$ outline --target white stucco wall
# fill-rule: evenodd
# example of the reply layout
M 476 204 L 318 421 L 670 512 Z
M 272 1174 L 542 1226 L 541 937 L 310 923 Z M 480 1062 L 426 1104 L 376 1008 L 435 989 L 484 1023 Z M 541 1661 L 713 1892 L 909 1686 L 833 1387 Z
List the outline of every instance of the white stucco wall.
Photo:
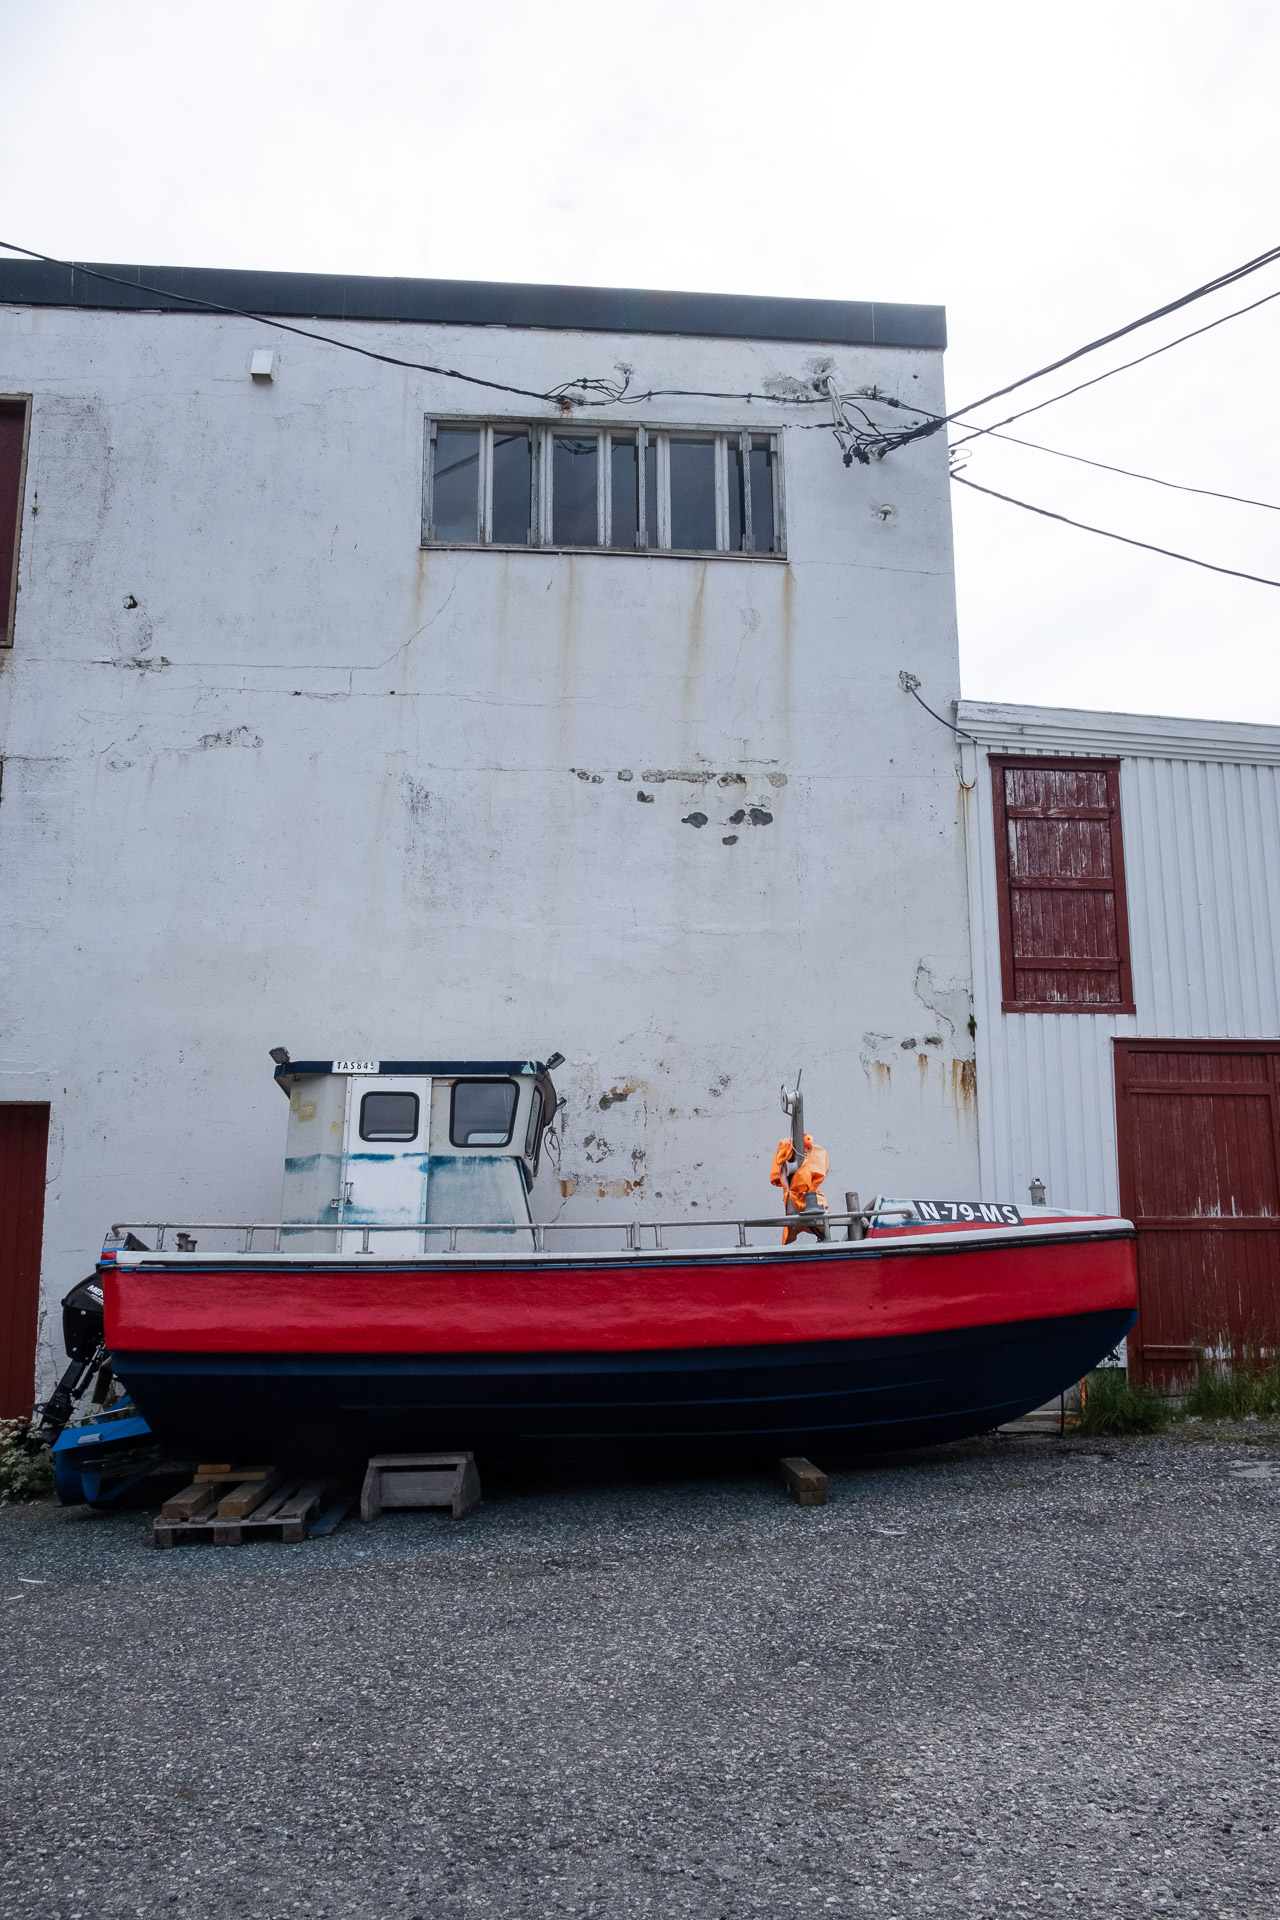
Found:
M 935 705 L 959 695 L 943 437 L 923 441 L 874 468 L 844 468 L 833 439 L 770 403 L 657 402 L 638 411 L 645 423 L 774 426 L 782 431 L 789 553 L 778 561 L 420 551 L 423 417 L 476 405 L 448 384 L 217 316 L 0 308 L 0 391 L 34 395 L 15 647 L 0 659 L 2 955 L 0 1099 L 52 1103 L 44 1284 L 48 1305 L 87 1270 L 112 1218 L 278 1216 L 286 1114 L 266 1050 L 282 1043 L 297 1057 L 565 1054 L 562 1189 L 544 1163 L 534 1211 L 591 1205 L 620 1215 L 773 1210 L 767 1163 L 781 1126 L 776 1088 L 803 1064 L 810 1127 L 832 1154 L 831 1190 L 977 1190 L 965 879 L 954 740 L 899 689 L 899 668 L 918 673 Z M 869 385 L 943 408 L 936 352 L 331 321 L 324 331 L 537 388 L 632 363 L 636 384 L 742 390 L 831 362 L 843 389 Z M 745 803 L 774 816 L 726 846 L 727 815 Z M 259 344 L 279 348 L 275 382 L 251 382 L 247 358 Z

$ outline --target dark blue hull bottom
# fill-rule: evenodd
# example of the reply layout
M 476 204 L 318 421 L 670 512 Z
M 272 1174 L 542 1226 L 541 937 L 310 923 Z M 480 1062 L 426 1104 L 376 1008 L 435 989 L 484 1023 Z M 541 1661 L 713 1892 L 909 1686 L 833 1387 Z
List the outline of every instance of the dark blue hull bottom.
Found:
M 376 1452 L 463 1449 L 512 1461 L 655 1459 L 671 1455 L 744 1459 L 807 1452 L 826 1456 L 922 1446 L 984 1432 L 1037 1406 L 1077 1381 L 1124 1336 L 1136 1317 L 1127 1309 L 873 1340 L 656 1352 L 391 1356 L 117 1353 L 114 1368 L 168 1452 L 189 1459 L 355 1463 Z

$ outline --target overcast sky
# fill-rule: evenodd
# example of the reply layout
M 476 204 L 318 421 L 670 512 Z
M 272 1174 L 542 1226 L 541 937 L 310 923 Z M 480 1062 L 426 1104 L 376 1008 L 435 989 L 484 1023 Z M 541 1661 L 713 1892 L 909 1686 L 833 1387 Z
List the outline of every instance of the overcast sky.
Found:
M 999 0 L 763 5 L 756 0 L 649 0 L 649 5 L 351 0 L 4 0 L 0 7 L 0 236 L 62 258 L 646 286 L 944 303 L 949 315 L 948 392 L 955 407 L 1280 243 L 1280 10 L 1263 0 L 1079 0 L 1070 9 Z M 953 487 L 963 684 L 966 696 L 1280 722 L 1279 591 L 1138 552 Z M 1280 503 L 1279 300 L 1010 429 L 1057 448 L 1186 484 Z M 1280 514 L 1155 487 L 989 440 L 974 447 L 966 477 L 1066 514 L 1231 567 L 1280 579 Z M 1018 398 L 1026 404 L 1280 287 L 1279 265 Z

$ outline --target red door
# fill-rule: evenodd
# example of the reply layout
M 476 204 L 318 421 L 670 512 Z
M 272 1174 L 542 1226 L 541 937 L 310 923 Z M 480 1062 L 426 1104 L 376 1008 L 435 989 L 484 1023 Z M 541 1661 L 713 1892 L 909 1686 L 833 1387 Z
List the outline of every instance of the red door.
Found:
M 32 1411 L 48 1135 L 50 1108 L 44 1104 L 0 1104 L 0 1418 L 22 1417 Z
M 1172 1386 L 1205 1347 L 1241 1358 L 1280 1348 L 1280 1042 L 1116 1040 L 1115 1057 L 1121 1207 L 1138 1229 L 1139 1318 L 1128 1348 L 1135 1377 Z

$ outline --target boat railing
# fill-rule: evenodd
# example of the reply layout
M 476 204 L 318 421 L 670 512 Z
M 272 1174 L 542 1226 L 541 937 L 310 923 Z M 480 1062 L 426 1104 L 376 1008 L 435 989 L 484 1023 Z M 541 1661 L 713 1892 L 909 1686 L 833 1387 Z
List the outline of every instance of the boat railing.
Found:
M 531 1252 L 548 1253 L 548 1236 L 619 1235 L 620 1246 L 604 1250 L 635 1254 L 678 1251 L 663 1235 L 716 1232 L 733 1236 L 716 1242 L 716 1248 L 758 1246 L 747 1235 L 799 1224 L 797 1215 L 775 1214 L 759 1218 L 548 1222 L 544 1223 L 484 1222 L 325 1221 L 276 1223 L 172 1221 L 126 1222 L 113 1224 L 105 1248 L 120 1251 L 196 1253 L 200 1236 L 206 1236 L 205 1252 L 287 1253 L 300 1236 L 327 1236 L 333 1254 L 405 1254 L 407 1238 L 414 1237 L 423 1253 L 459 1253 L 459 1235 L 471 1235 L 527 1238 Z M 896 1206 L 839 1213 L 832 1211 L 821 1216 L 826 1241 L 862 1239 L 871 1220 L 912 1216 L 911 1206 Z M 239 1246 L 208 1248 L 208 1235 L 237 1239 Z M 814 1245 L 814 1236 L 805 1234 L 805 1243 Z M 475 1245 L 460 1250 L 475 1255 Z M 141 1236 L 155 1236 L 150 1246 Z

